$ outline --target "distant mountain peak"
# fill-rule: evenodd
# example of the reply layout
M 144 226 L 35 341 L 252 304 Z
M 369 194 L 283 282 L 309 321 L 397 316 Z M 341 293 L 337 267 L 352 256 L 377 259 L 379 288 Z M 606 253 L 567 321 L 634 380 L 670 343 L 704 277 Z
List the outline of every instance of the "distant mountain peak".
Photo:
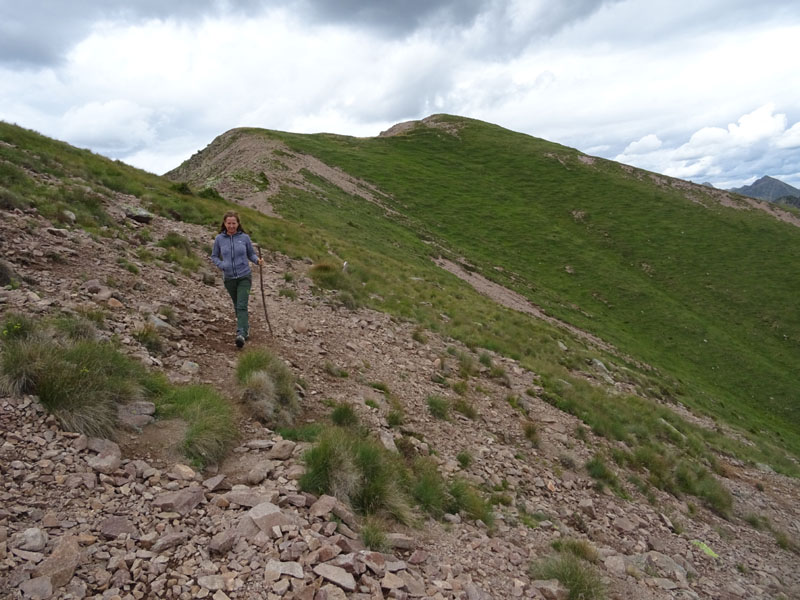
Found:
M 800 190 L 776 178 L 765 175 L 749 185 L 731 189 L 730 191 L 755 198 L 772 202 L 784 197 L 793 197 L 800 198 Z

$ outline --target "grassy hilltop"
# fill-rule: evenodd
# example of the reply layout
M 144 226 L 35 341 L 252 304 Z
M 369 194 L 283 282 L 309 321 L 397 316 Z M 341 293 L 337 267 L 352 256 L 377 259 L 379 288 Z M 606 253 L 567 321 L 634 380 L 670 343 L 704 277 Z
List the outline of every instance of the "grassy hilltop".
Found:
M 519 292 L 555 316 L 600 336 L 627 354 L 653 365 L 663 377 L 667 394 L 752 433 L 771 432 L 779 445 L 800 456 L 800 374 L 800 313 L 796 300 L 800 283 L 800 230 L 744 203 L 718 191 L 585 156 L 575 150 L 474 120 L 440 116 L 437 127 L 419 125 L 392 137 L 356 138 L 326 134 L 298 135 L 261 130 L 243 130 L 238 135 L 280 139 L 295 152 L 309 154 L 377 187 L 386 197 L 381 201 L 398 214 L 389 214 L 307 172 L 307 180 L 316 185 L 316 194 L 286 187 L 272 200 L 284 217 L 326 231 L 342 244 L 366 247 L 390 260 L 413 264 L 429 274 L 425 257 L 442 253 L 463 259 L 486 277 Z M 479 317 L 467 336 L 475 344 L 502 349 L 524 359 L 542 354 L 537 336 L 526 337 L 525 329 L 502 333 Z M 382 304 L 434 326 L 442 324 L 422 314 L 412 280 L 393 280 Z M 340 255 L 354 262 L 352 247 Z

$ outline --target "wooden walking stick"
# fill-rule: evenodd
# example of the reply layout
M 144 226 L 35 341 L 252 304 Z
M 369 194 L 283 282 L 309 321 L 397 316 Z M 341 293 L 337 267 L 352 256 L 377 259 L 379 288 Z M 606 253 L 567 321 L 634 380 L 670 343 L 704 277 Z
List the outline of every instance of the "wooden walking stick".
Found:
M 262 304 L 264 308 L 265 316 L 266 320 L 269 330 L 270 335 L 274 337 L 273 331 L 271 325 L 268 315 L 265 298 L 263 276 L 263 261 L 261 247 L 260 245 L 258 246 L 259 252 L 259 264 L 260 284 L 262 300 Z

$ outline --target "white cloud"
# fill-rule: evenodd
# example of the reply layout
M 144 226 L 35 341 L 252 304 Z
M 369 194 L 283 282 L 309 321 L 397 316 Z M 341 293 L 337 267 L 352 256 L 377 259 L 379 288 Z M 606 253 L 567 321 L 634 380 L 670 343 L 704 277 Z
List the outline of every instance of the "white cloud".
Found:
M 447 112 L 497 123 L 499 125 L 660 172 L 714 174 L 713 183 L 768 173 L 800 184 L 795 150 L 800 142 L 800 64 L 794 58 L 800 36 L 800 5 L 790 0 L 770 0 L 757 4 L 745 0 L 699 0 L 679 12 L 667 0 L 577 1 L 566 7 L 549 0 L 409 0 L 409 3 L 380 4 L 368 0 L 349 0 L 336 8 L 323 0 L 184 0 L 166 4 L 112 0 L 100 6 L 83 0 L 49 21 L 36 16 L 40 0 L 16 5 L 8 22 L 24 24 L 39 40 L 53 40 L 37 50 L 24 46 L 23 39 L 3 45 L 0 39 L 0 117 L 161 172 L 177 166 L 169 160 L 191 155 L 214 137 L 237 125 L 306 132 L 325 131 L 351 135 L 373 135 L 398 121 Z M 34 68 L 34 50 L 50 57 L 47 68 Z M 13 67 L 15 42 L 27 69 Z M 0 24 L 7 10 L 0 0 Z
M 654 134 L 648 134 L 640 139 L 629 144 L 626 148 L 623 154 L 628 155 L 635 155 L 648 153 L 659 149 L 662 145 L 662 141 Z
M 667 147 L 658 144 L 648 148 L 643 141 L 656 136 L 650 135 L 629 145 L 623 153 L 616 156 L 615 160 L 681 178 L 705 181 L 711 179 L 722 180 L 721 187 L 736 187 L 757 176 L 769 174 L 793 184 L 800 169 L 800 155 L 781 153 L 782 149 L 800 146 L 800 122 L 789 128 L 787 115 L 775 112 L 775 106 L 769 103 L 741 116 L 726 127 L 705 127 L 692 134 L 687 142 L 677 146 Z M 777 154 L 783 157 L 779 162 L 772 159 Z

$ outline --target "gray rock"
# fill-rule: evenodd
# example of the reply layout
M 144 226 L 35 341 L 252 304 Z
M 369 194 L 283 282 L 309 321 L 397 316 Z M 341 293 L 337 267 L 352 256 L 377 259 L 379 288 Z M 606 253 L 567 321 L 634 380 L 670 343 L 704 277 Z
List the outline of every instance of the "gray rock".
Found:
M 189 534 L 186 532 L 173 532 L 163 535 L 152 547 L 152 552 L 156 553 L 160 553 L 168 549 L 173 548 L 182 544 L 189 539 Z
M 350 592 L 355 591 L 356 585 L 354 577 L 342 568 L 327 564 L 320 564 L 313 567 L 313 572 L 343 589 Z
M 199 504 L 204 498 L 204 488 L 197 486 L 193 486 L 188 488 L 162 494 L 153 500 L 153 505 L 158 509 L 164 511 L 173 511 L 185 516 Z
M 39 528 L 28 528 L 12 538 L 10 546 L 17 549 L 34 552 L 41 552 L 46 546 L 48 539 L 48 534 L 43 530 Z
M 73 575 L 82 558 L 82 555 L 77 537 L 71 536 L 66 536 L 61 538 L 50 556 L 34 570 L 34 575 L 38 577 L 49 577 L 54 588 L 63 587 L 69 582 Z
M 275 526 L 292 525 L 293 519 L 288 515 L 283 513 L 279 507 L 269 502 L 263 502 L 250 509 L 247 514 L 260 529 L 269 532 Z
M 116 539 L 119 535 L 126 534 L 134 537 L 138 532 L 135 526 L 127 518 L 120 516 L 112 516 L 101 522 L 99 526 L 100 534 L 107 540 Z
M 19 586 L 20 591 L 27 597 L 43 600 L 50 598 L 54 592 L 53 586 L 50 577 L 45 576 L 41 576 L 23 581 Z
M 290 458 L 296 446 L 296 443 L 290 440 L 281 440 L 274 444 L 271 449 L 267 452 L 266 457 L 270 459 L 283 460 Z
M 569 592 L 561 585 L 559 581 L 555 579 L 549 580 L 536 580 L 531 582 L 531 587 L 537 591 L 547 600 L 567 600 L 569 596 Z

